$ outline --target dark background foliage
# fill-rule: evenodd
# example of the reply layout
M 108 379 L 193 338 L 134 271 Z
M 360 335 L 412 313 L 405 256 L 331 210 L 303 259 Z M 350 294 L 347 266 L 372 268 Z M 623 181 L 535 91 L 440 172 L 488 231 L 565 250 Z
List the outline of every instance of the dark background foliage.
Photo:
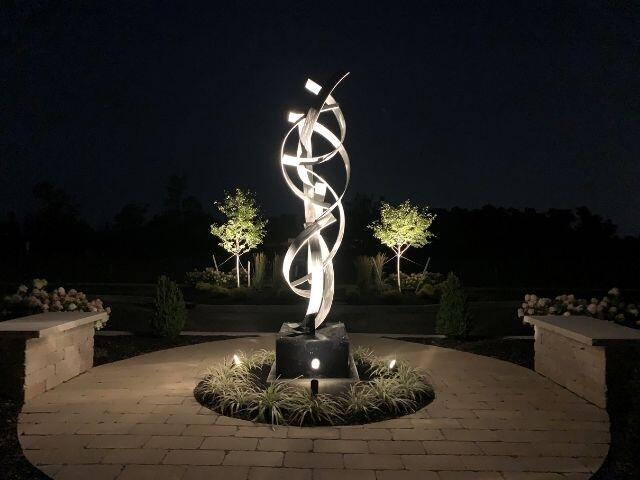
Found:
M 91 282 L 152 283 L 161 273 L 182 281 L 186 271 L 213 265 L 212 254 L 220 264 L 228 255 L 220 249 L 208 229 L 215 217 L 189 194 L 187 178 L 173 175 L 166 184 L 162 212 L 151 216 L 145 205 L 125 204 L 110 223 L 94 229 L 80 215 L 71 195 L 49 183 L 38 184 L 32 189 L 38 207 L 22 218 L 11 213 L 0 221 L 0 280 L 7 282 L 27 281 L 34 276 L 67 283 Z M 430 271 L 455 271 L 468 286 L 568 288 L 638 288 L 640 261 L 640 239 L 636 237 L 619 237 L 612 223 L 582 207 L 571 210 L 552 209 L 542 212 L 531 209 L 520 210 L 486 206 L 479 209 L 433 209 L 438 216 L 434 224 L 435 240 L 425 248 L 409 250 L 402 269 L 407 272 L 420 272 L 428 260 Z M 357 194 L 346 202 L 347 227 L 343 245 L 336 259 L 338 283 L 352 283 L 356 278 L 352 260 L 358 255 L 372 255 L 386 249 L 375 240 L 367 226 L 378 214 L 379 199 Z M 282 215 L 269 218 L 267 238 L 260 250 L 270 255 L 285 253 L 289 240 L 301 231 L 302 218 L 294 215 Z

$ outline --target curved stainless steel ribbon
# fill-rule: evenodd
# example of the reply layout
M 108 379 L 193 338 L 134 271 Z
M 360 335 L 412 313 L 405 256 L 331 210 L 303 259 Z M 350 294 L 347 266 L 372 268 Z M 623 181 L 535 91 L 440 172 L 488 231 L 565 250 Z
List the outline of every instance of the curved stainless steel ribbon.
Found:
M 339 77 L 331 89 L 326 92 L 321 86 L 309 79 L 304 87 L 319 98 L 318 108 L 310 108 L 306 114 L 289 113 L 289 120 L 293 125 L 283 139 L 280 158 L 283 176 L 290 189 L 304 202 L 305 216 L 304 230 L 293 240 L 286 253 L 283 262 L 283 275 L 288 285 L 296 294 L 309 299 L 304 325 L 308 327 L 318 328 L 326 318 L 332 305 L 334 290 L 334 274 L 332 261 L 341 243 L 344 233 L 345 219 L 342 201 L 350 179 L 350 165 L 348 155 L 343 145 L 346 133 L 346 123 L 340 107 L 331 94 L 348 73 Z M 336 155 L 340 155 L 345 171 L 345 182 L 340 194 L 323 178 L 314 171 L 314 166 L 332 160 Z M 307 274 L 294 280 L 290 279 L 290 269 L 295 258 L 306 245 L 307 249 Z M 331 144 L 332 149 L 325 154 L 313 156 L 312 137 L 315 132 Z M 333 245 L 330 249 L 322 235 L 322 229 L 338 221 L 338 233 Z M 318 120 L 325 113 L 333 114 L 339 129 L 339 135 L 335 134 Z M 285 153 L 286 147 L 295 131 L 298 138 L 295 154 Z M 301 186 L 295 183 L 288 171 L 294 169 Z M 330 198 L 325 200 L 328 192 Z

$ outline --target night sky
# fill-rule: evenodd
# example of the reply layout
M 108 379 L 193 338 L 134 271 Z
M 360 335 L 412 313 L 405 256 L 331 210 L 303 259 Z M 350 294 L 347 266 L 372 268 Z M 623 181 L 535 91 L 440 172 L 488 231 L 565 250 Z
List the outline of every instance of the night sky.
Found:
M 168 176 L 174 173 L 187 175 L 190 189 L 209 211 L 225 189 L 241 186 L 254 190 L 268 215 L 303 210 L 280 176 L 277 152 L 287 127 L 286 112 L 300 103 L 306 77 L 321 78 L 343 69 L 352 74 L 336 93 L 347 120 L 347 147 L 354 167 L 350 191 L 442 207 L 480 207 L 486 204 L 509 207 L 568 208 L 584 205 L 614 221 L 623 234 L 640 234 L 638 180 L 640 172 L 639 11 L 635 2 L 423 2 L 415 8 L 404 2 L 295 2 L 21 2 L 19 7 L 3 6 L 2 103 L 4 129 L 0 162 L 0 210 L 14 210 L 21 214 L 32 208 L 32 186 L 39 181 L 50 181 L 71 193 L 93 225 L 103 225 L 126 203 L 150 204 L 152 212 L 160 209 Z

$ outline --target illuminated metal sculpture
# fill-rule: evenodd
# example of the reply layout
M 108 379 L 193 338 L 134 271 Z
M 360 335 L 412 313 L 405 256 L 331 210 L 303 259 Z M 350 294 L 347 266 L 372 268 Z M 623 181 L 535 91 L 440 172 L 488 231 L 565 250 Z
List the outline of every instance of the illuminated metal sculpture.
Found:
M 339 75 L 330 90 L 308 79 L 305 88 L 318 98 L 306 114 L 290 112 L 288 118 L 293 125 L 284 138 L 281 149 L 281 166 L 285 181 L 294 194 L 304 201 L 305 220 L 304 229 L 293 241 L 286 252 L 283 262 L 283 274 L 289 286 L 296 294 L 310 299 L 305 317 L 298 330 L 307 333 L 312 332 L 324 322 L 332 305 L 334 292 L 334 273 L 332 261 L 341 243 L 344 234 L 345 218 L 342 202 L 350 177 L 350 165 L 348 155 L 343 145 L 346 133 L 346 123 L 339 105 L 331 94 L 348 73 Z M 337 156 L 342 160 L 346 177 L 340 194 L 322 177 L 313 168 L 331 160 Z M 292 264 L 295 258 L 306 246 L 307 274 L 292 280 L 290 276 Z M 322 235 L 323 229 L 338 221 L 338 232 L 333 245 L 330 249 Z M 329 151 L 314 156 L 312 142 L 315 133 L 328 142 Z M 333 114 L 340 131 L 337 135 L 319 121 L 324 114 Z M 295 142 L 295 153 L 286 150 Z

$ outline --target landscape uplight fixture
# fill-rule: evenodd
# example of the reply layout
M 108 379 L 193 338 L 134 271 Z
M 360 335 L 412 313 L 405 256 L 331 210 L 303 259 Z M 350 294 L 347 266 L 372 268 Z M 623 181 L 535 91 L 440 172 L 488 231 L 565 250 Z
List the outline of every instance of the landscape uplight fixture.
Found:
M 283 276 L 294 294 L 310 299 L 304 320 L 298 328 L 305 333 L 313 332 L 324 322 L 332 305 L 334 293 L 334 271 L 332 261 L 342 241 L 345 227 L 345 219 L 342 199 L 346 191 L 350 176 L 350 161 L 344 145 L 346 130 L 346 123 L 340 106 L 332 95 L 336 87 L 349 73 L 343 73 L 329 86 L 323 86 L 308 78 L 305 89 L 318 98 L 305 114 L 291 111 L 288 115 L 288 121 L 294 124 L 283 139 L 280 155 L 281 168 L 285 181 L 294 194 L 304 202 L 305 220 L 304 229 L 292 242 L 283 258 Z M 341 159 L 345 173 L 344 187 L 338 192 L 313 168 L 337 157 Z M 302 251 L 306 252 L 307 273 L 298 278 L 291 279 L 291 267 L 295 257 Z M 338 222 L 338 232 L 333 246 L 329 247 L 322 234 L 322 229 Z M 331 146 L 327 152 L 320 154 L 314 153 L 312 143 L 313 134 L 319 135 L 323 140 L 322 144 Z M 333 115 L 340 133 L 335 133 L 319 120 L 324 115 Z
M 389 370 L 393 370 L 396 365 L 396 359 L 392 359 L 389 364 Z
M 236 366 L 238 366 L 242 364 L 242 362 L 238 355 L 236 354 L 234 354 L 232 358 L 233 358 L 233 364 Z

